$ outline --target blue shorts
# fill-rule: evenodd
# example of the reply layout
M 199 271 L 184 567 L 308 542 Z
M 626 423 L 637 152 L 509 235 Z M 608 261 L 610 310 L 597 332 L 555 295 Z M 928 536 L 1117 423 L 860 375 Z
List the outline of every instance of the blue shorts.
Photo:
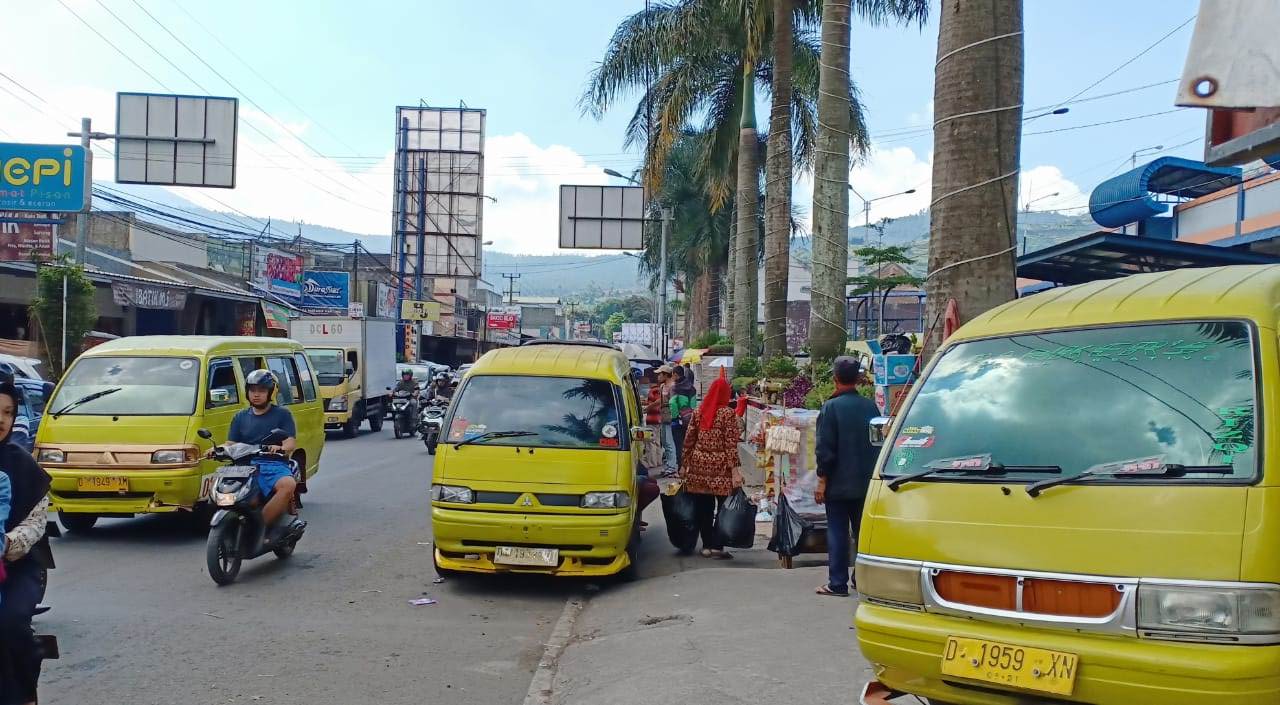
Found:
M 290 465 L 286 462 L 273 460 L 261 460 L 253 463 L 257 469 L 257 481 L 264 498 L 270 494 L 279 480 L 283 478 L 292 476 Z

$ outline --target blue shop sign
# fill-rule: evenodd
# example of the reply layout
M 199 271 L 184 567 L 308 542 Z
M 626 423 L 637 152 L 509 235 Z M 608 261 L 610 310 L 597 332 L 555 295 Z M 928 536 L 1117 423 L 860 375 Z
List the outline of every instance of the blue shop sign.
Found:
M 83 210 L 85 198 L 85 149 L 78 145 L 57 145 L 10 143 L 0 143 L 0 210 L 51 212 L 77 212 Z

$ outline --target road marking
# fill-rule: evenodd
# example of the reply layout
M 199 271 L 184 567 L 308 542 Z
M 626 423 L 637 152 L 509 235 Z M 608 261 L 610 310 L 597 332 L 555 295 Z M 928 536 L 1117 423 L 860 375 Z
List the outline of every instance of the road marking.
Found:
M 524 701 L 524 705 L 550 705 L 555 677 L 558 666 L 558 659 L 570 642 L 577 619 L 584 606 L 584 598 L 579 596 L 568 599 L 560 616 L 548 640 L 544 645 L 544 652 L 534 673 Z

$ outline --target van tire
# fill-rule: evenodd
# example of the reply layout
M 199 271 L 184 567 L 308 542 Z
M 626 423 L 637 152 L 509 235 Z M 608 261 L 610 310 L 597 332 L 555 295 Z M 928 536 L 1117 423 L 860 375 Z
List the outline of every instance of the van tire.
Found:
M 95 514 L 58 512 L 58 519 L 62 527 L 70 533 L 83 534 L 91 532 L 95 525 L 99 516 Z
M 641 538 L 639 519 L 639 512 L 637 512 L 637 519 L 633 527 L 633 532 L 628 544 L 626 551 L 629 561 L 628 566 L 616 574 L 615 578 L 618 583 L 629 583 L 638 580 L 638 561 Z

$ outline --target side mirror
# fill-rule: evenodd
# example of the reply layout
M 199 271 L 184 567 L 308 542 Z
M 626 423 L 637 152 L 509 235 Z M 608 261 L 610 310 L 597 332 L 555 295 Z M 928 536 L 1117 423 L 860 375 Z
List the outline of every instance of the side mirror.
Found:
M 202 428 L 197 431 L 197 435 L 201 438 L 205 440 L 212 440 L 212 434 L 207 428 Z
M 641 442 L 642 441 L 652 441 L 654 438 L 654 433 L 653 429 L 645 427 L 638 426 L 631 429 L 631 437 L 633 441 Z
M 353 376 L 355 371 L 354 367 L 348 363 L 345 367 L 344 372 L 345 376 L 349 378 Z
M 870 443 L 874 446 L 879 447 L 884 445 L 892 422 L 892 417 L 881 416 L 872 418 L 869 425 L 869 431 Z
M 223 404 L 229 402 L 231 397 L 230 392 L 226 389 L 211 389 L 209 393 L 210 395 L 210 401 L 215 404 Z

